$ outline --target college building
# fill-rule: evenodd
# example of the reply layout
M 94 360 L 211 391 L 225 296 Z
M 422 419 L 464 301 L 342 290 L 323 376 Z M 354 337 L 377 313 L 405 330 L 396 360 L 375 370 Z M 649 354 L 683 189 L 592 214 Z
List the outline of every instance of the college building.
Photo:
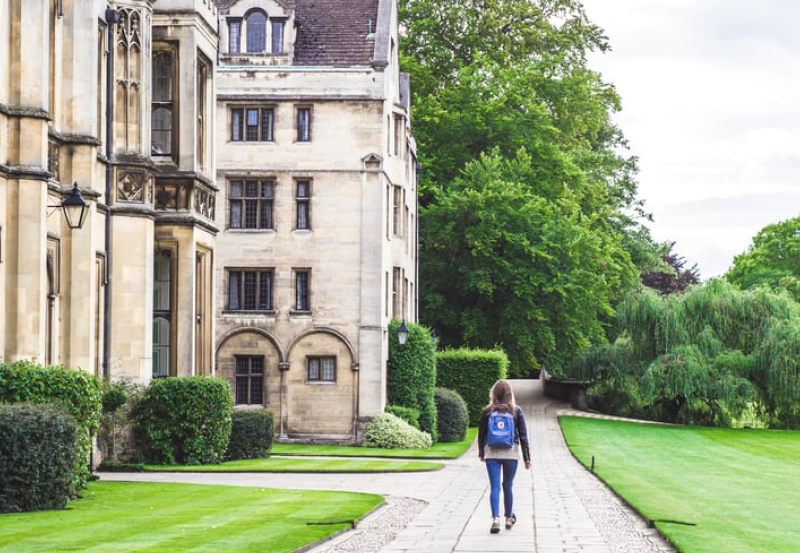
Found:
M 229 381 L 236 408 L 268 407 L 276 414 L 276 430 L 283 439 L 356 441 L 360 423 L 382 410 L 386 401 L 387 326 L 392 317 L 417 320 L 417 162 L 410 128 L 409 81 L 398 69 L 397 0 L 0 0 L 0 358 L 64 365 L 105 378 L 143 383 L 164 376 L 215 375 Z

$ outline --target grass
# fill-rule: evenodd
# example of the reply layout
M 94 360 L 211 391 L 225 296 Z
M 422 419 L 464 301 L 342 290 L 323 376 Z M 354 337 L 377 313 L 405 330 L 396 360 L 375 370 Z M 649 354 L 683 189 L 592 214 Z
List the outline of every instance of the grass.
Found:
M 328 459 L 277 458 L 272 457 L 268 458 L 228 461 L 217 465 L 144 465 L 144 470 L 150 472 L 254 472 L 307 473 L 361 473 L 384 472 L 417 472 L 439 470 L 445 466 L 441 463 L 413 461 L 371 460 L 356 459 L 352 460 Z
M 465 440 L 460 442 L 444 443 L 437 443 L 429 449 L 389 449 L 347 446 L 306 445 L 300 444 L 272 444 L 272 455 L 304 456 L 375 457 L 398 458 L 441 459 L 452 459 L 460 457 L 469 447 L 477 434 L 477 428 L 468 428 Z
M 618 493 L 650 520 L 682 551 L 688 553 L 770 553 L 797 552 L 800 547 L 800 461 L 800 432 L 720 429 L 655 425 L 565 417 L 559 419 L 566 439 L 575 456 L 588 467 L 595 456 L 595 472 Z
M 0 515 L 0 550 L 19 552 L 82 551 L 140 551 L 159 552 L 188 551 L 249 551 L 290 552 L 344 529 L 382 502 L 381 496 L 369 494 L 319 491 L 295 491 L 228 486 L 111 482 L 92 482 L 83 494 L 83 498 L 71 502 L 66 510 Z

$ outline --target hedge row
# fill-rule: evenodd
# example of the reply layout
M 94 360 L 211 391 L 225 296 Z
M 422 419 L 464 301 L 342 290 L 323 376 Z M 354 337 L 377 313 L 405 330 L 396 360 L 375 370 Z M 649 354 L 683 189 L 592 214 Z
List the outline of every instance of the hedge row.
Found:
M 76 492 L 84 487 L 89 476 L 88 461 L 91 448 L 91 438 L 98 430 L 101 412 L 101 385 L 99 379 L 83 371 L 69 369 L 62 367 L 44 367 L 29 361 L 19 361 L 0 364 L 0 403 L 51 403 L 56 404 L 73 417 L 76 425 L 79 455 L 74 461 L 74 465 L 70 473 L 72 480 L 72 489 Z
M 436 386 L 456 390 L 466 402 L 469 413 L 469 424 L 475 426 L 479 423 L 481 410 L 489 403 L 489 394 L 492 387 L 497 380 L 506 378 L 508 369 L 509 361 L 505 353 L 500 350 L 491 351 L 462 348 L 441 351 L 436 353 Z
M 409 335 L 406 344 L 400 347 L 396 333 L 402 322 L 394 318 L 389 325 L 389 347 L 387 395 L 390 404 L 419 409 L 419 426 L 422 431 L 429 433 L 435 443 L 437 436 L 436 409 L 434 401 L 434 389 L 436 385 L 435 347 L 429 330 L 421 325 L 408 323 Z
M 231 432 L 232 400 L 229 383 L 221 378 L 196 376 L 192 377 L 169 377 L 152 381 L 133 410 L 134 432 L 144 458 L 147 462 L 157 464 L 212 464 L 221 462 L 224 458 Z
M 78 438 L 80 428 L 73 417 L 58 406 L 49 404 L 22 403 L 18 404 L 0 404 L 0 512 L 20 512 L 47 509 L 62 509 L 77 492 L 74 473 L 76 464 L 84 461 Z
M 264 409 L 257 410 L 237 410 L 232 413 L 232 424 L 230 438 L 227 449 L 226 456 L 228 460 L 263 458 L 269 456 L 274 437 L 274 416 L 271 411 Z

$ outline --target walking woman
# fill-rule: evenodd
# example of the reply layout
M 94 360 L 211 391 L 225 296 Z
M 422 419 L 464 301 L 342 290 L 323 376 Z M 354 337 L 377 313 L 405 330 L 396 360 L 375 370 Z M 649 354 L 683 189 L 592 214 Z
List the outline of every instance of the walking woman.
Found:
M 525 419 L 521 408 L 516 405 L 512 388 L 507 380 L 497 380 L 490 393 L 490 403 L 482 411 L 479 425 L 478 442 L 480 459 L 486 463 L 491 488 L 490 499 L 492 518 L 491 533 L 498 533 L 500 529 L 499 500 L 502 474 L 502 484 L 504 503 L 505 529 L 510 530 L 517 521 L 513 509 L 513 483 L 521 450 L 526 469 L 530 468 L 530 452 Z

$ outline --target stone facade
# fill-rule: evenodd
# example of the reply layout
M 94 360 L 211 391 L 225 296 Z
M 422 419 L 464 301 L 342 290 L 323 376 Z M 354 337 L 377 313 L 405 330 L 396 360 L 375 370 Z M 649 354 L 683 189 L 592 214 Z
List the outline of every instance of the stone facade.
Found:
M 416 168 L 415 145 L 410 132 L 408 80 L 398 69 L 396 0 L 0 0 L 0 359 L 62 364 L 109 378 L 147 382 L 155 376 L 216 375 L 230 380 L 234 398 L 241 407 L 265 406 L 275 411 L 280 437 L 350 442 L 358 439 L 359 422 L 383 410 L 386 400 L 387 324 L 392 317 L 417 320 Z M 68 229 L 60 205 L 75 183 L 90 207 L 81 229 Z
M 62 364 L 105 377 L 147 382 L 156 374 L 213 374 L 213 258 L 216 233 L 213 141 L 214 83 L 217 41 L 217 7 L 209 0 L 133 0 L 114 2 L 91 0 L 0 0 L 0 290 L 0 359 L 31 359 L 50 364 Z M 169 98 L 154 98 L 153 65 L 154 50 L 165 43 L 174 47 Z M 70 230 L 58 207 L 76 182 L 91 211 L 82 228 Z M 160 108 L 167 108 L 159 128 L 167 126 L 173 147 L 167 155 L 155 155 L 153 113 Z M 162 351 L 154 343 L 154 315 L 159 306 L 169 350 L 164 359 L 154 360 Z M 168 279 L 158 284 L 163 306 L 156 303 L 155 259 L 168 253 Z
M 357 441 L 359 422 L 382 411 L 386 401 L 387 324 L 392 317 L 416 321 L 416 150 L 409 126 L 408 81 L 398 70 L 396 2 L 386 0 L 320 1 L 239 0 L 220 4 L 220 53 L 217 82 L 217 175 L 218 193 L 217 326 L 216 374 L 231 381 L 237 405 L 265 405 L 275 412 L 279 435 L 287 439 Z

